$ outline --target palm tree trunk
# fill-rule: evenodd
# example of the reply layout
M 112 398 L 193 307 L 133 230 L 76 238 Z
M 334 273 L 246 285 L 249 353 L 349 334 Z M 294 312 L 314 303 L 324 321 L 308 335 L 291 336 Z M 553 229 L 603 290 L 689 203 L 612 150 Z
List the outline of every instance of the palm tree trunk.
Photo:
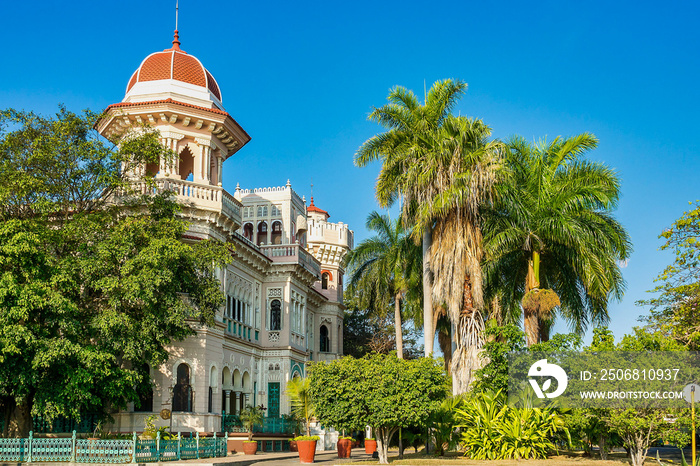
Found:
M 402 331 L 401 308 L 400 309 L 401 293 L 395 294 L 395 313 L 394 317 L 395 321 L 396 337 L 396 342 L 397 356 L 399 359 L 403 359 L 403 352 Z
M 432 241 L 432 237 L 430 228 L 426 228 L 423 234 L 422 243 L 423 277 L 422 275 L 423 295 L 424 334 L 424 339 L 425 357 L 431 357 L 433 352 L 434 344 L 435 326 L 433 317 L 432 300 L 432 286 L 430 274 L 429 251 Z
M 453 396 L 468 392 L 474 379 L 474 373 L 483 366 L 484 361 L 481 355 L 484 342 L 484 324 L 482 316 L 478 309 L 474 306 L 474 298 L 472 292 L 471 277 L 467 274 L 464 281 L 464 287 L 463 304 L 456 330 L 456 339 L 457 347 L 453 357 L 452 367 L 453 389 Z
M 540 334 L 539 318 L 536 311 L 531 309 L 527 309 L 523 307 L 524 316 L 523 323 L 526 336 L 526 343 L 528 347 L 534 344 L 538 343 Z M 528 271 L 526 279 L 525 294 L 526 294 L 533 289 L 539 288 L 539 253 L 533 250 L 532 255 L 532 260 L 528 261 Z

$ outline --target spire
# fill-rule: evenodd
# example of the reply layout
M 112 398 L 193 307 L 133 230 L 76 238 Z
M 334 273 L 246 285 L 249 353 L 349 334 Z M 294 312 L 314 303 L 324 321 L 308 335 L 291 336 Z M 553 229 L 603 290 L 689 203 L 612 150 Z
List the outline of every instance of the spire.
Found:
M 180 44 L 178 30 L 178 20 L 179 4 L 179 0 L 176 0 L 176 11 L 175 24 L 174 39 L 172 42 L 172 50 L 175 50 L 180 51 Z

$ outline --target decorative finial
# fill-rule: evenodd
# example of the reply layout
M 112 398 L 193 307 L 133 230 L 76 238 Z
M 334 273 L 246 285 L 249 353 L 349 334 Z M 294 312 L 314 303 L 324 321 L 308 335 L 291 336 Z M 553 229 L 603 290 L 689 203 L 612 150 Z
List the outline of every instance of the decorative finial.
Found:
M 237 182 L 236 187 L 236 191 L 240 191 L 241 187 L 240 189 L 240 183 Z
M 286 185 L 286 187 L 291 187 L 291 184 L 289 179 L 288 178 Z
M 305 196 L 305 195 L 303 195 L 302 198 L 302 200 L 305 206 L 306 201 Z
M 178 18 L 179 4 L 179 0 L 176 0 L 176 21 L 174 35 L 174 39 L 172 43 L 172 49 L 175 50 L 180 50 L 180 44 L 178 30 Z
M 174 39 L 172 42 L 172 50 L 176 50 L 179 51 L 180 49 L 180 44 L 178 30 L 175 30 L 174 33 Z
M 310 203 L 309 207 L 314 206 L 315 206 L 314 203 L 314 199 L 312 195 L 311 197 Z

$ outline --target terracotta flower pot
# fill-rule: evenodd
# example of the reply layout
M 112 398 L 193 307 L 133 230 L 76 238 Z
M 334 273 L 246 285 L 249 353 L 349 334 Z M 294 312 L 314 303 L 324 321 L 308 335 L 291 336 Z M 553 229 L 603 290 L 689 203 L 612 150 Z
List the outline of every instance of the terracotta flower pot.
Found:
M 351 454 L 351 451 L 353 443 L 352 439 L 340 439 L 337 443 L 338 458 L 350 458 Z
M 370 454 L 372 454 L 377 451 L 377 441 L 373 439 L 365 439 L 365 453 Z
M 301 463 L 305 464 L 309 464 L 314 462 L 317 440 L 298 440 L 297 445 L 300 461 Z
M 245 455 L 255 455 L 257 451 L 258 447 L 257 441 L 244 441 L 243 444 L 243 450 Z
M 297 441 L 291 440 L 289 442 L 289 451 L 292 452 L 298 452 L 298 448 Z

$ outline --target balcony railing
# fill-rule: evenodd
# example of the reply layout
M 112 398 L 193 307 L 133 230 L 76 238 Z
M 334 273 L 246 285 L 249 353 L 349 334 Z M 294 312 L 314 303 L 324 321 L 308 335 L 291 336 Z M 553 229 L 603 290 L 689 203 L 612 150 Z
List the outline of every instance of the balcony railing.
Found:
M 195 207 L 220 212 L 232 219 L 236 225 L 241 225 L 241 208 L 242 204 L 221 187 L 200 184 L 188 181 L 168 178 L 155 178 L 148 181 L 139 181 L 132 183 L 131 187 L 136 194 L 156 194 L 165 191 L 173 191 L 178 201 L 182 203 L 190 203 Z
M 286 245 L 261 245 L 260 250 L 275 263 L 297 263 L 306 269 L 319 279 L 321 274 L 320 263 L 300 245 L 296 244 L 288 244 Z
M 263 418 L 263 423 L 256 425 L 253 430 L 255 433 L 293 434 L 296 423 L 292 421 L 288 421 L 282 418 L 268 417 Z M 231 432 L 242 433 L 247 432 L 243 427 L 239 415 L 222 415 L 222 432 Z

